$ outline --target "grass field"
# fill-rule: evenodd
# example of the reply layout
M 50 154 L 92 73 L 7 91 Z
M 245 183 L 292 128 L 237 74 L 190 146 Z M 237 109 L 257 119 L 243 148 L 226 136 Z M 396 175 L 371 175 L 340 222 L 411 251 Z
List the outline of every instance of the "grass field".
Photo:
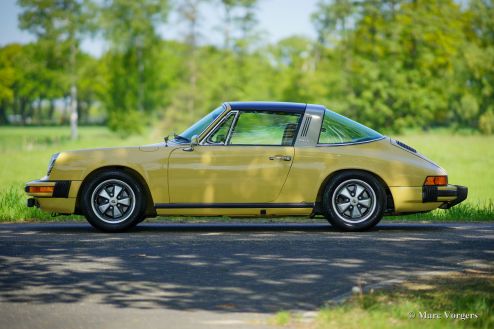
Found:
M 121 138 L 102 127 L 80 127 L 79 132 L 80 138 L 76 141 L 70 141 L 70 131 L 68 127 L 34 127 L 30 128 L 10 127 L 0 127 L 0 134 L 0 180 L 1 184 L 0 191 L 0 221 L 27 220 L 34 218 L 48 220 L 52 218 L 49 214 L 33 208 L 27 208 L 25 204 L 26 197 L 23 191 L 23 187 L 25 182 L 43 177 L 46 173 L 48 162 L 51 155 L 62 150 L 69 150 L 98 147 L 127 146 L 147 144 L 158 141 L 148 136 L 135 136 L 125 139 Z M 77 219 L 79 216 L 64 216 L 57 219 Z
M 44 176 L 51 154 L 59 151 L 84 148 L 139 145 L 161 141 L 161 134 L 155 132 L 144 135 L 122 139 L 102 127 L 81 127 L 79 141 L 71 141 L 69 137 L 70 132 L 68 127 L 36 127 L 32 128 L 0 127 L 0 134 L 0 197 L 0 221 L 39 219 L 51 219 L 50 214 L 43 213 L 36 209 L 25 208 L 24 182 Z M 394 137 L 414 147 L 427 156 L 447 169 L 450 183 L 469 186 L 469 197 L 466 203 L 447 211 L 438 210 L 429 214 L 401 217 L 410 219 L 465 220 L 479 220 L 494 219 L 494 175 L 491 170 L 494 166 L 494 136 L 456 135 L 442 131 L 437 131 L 425 134 L 411 134 Z
M 357 294 L 342 304 L 329 305 L 319 310 L 314 320 L 309 321 L 301 321 L 300 316 L 286 311 L 279 312 L 270 319 L 270 323 L 277 326 L 295 329 L 328 329 L 333 328 L 348 329 L 369 328 L 367 329 L 416 328 L 428 329 L 441 328 L 494 328 L 494 310 L 492 306 L 494 302 L 494 274 L 490 271 L 472 271 L 459 273 L 446 273 L 442 275 L 431 276 L 404 283 L 399 286 L 374 292 L 370 292 Z M 435 317 L 431 318 L 432 313 Z
M 446 169 L 448 173 L 448 179 L 451 184 L 465 185 L 469 188 L 468 199 L 463 203 L 447 211 L 439 210 L 424 214 L 395 217 L 401 219 L 446 220 L 489 220 L 494 219 L 494 175 L 492 171 L 494 164 L 494 136 L 452 134 L 446 131 L 435 131 L 430 133 L 412 134 L 392 137 L 404 142 L 413 147 L 426 156 Z

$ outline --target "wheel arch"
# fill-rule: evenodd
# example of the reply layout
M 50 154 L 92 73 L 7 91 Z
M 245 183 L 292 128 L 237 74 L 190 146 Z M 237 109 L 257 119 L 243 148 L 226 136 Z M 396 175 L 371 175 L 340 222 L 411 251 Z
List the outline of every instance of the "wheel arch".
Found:
M 129 167 L 117 165 L 108 165 L 110 166 L 105 166 L 95 169 L 85 176 L 78 191 L 76 200 L 75 213 L 78 214 L 83 214 L 83 210 L 81 206 L 81 197 L 82 191 L 84 187 L 95 175 L 105 171 L 118 170 L 123 171 L 130 175 L 138 181 L 144 189 L 146 196 L 146 216 L 156 216 L 156 211 L 154 207 L 154 202 L 150 191 L 147 183 L 142 175 L 137 171 Z
M 319 188 L 316 199 L 316 206 L 316 212 L 319 213 L 321 212 L 321 206 L 324 191 L 328 183 L 332 178 L 338 174 L 345 172 L 358 172 L 365 173 L 371 175 L 377 179 L 382 185 L 386 193 L 386 197 L 385 214 L 390 214 L 394 212 L 394 200 L 390 189 L 386 182 L 377 174 L 368 170 L 360 169 L 341 169 L 331 173 L 324 179 Z

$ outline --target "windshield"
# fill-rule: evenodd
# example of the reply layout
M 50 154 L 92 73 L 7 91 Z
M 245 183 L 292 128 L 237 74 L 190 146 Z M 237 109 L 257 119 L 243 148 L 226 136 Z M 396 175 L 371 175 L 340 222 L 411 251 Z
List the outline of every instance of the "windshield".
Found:
M 220 114 L 224 111 L 224 107 L 220 106 L 205 116 L 183 132 L 175 137 L 174 139 L 180 142 L 190 142 L 192 137 L 195 135 L 200 135 Z
M 348 118 L 326 109 L 324 114 L 324 118 L 319 138 L 319 144 L 336 144 L 355 143 L 369 141 L 382 138 L 382 135 L 371 129 Z

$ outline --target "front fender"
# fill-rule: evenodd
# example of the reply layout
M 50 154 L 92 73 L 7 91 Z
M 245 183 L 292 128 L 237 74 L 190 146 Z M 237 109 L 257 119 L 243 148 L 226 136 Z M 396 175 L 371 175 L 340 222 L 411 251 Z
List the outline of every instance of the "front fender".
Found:
M 149 189 L 153 199 L 156 202 L 168 202 L 167 173 L 166 169 L 169 152 L 169 148 L 163 147 L 159 147 L 154 152 L 143 151 L 138 147 L 130 147 L 128 148 L 118 148 L 86 150 L 63 152 L 60 154 L 55 164 L 49 177 L 50 180 L 66 180 L 83 182 L 92 172 L 106 168 L 128 168 L 140 175 Z

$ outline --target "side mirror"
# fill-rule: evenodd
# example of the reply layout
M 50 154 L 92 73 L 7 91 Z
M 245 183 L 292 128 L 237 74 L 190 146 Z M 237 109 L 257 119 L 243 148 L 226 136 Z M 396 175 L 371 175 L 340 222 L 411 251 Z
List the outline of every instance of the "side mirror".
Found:
M 191 139 L 191 147 L 198 145 L 199 145 L 199 138 L 198 140 L 199 136 L 197 135 L 193 135 Z
M 189 152 L 193 151 L 195 146 L 199 145 L 199 142 L 198 135 L 193 135 L 191 139 L 191 141 L 189 147 L 184 148 L 183 151 L 185 151 Z

